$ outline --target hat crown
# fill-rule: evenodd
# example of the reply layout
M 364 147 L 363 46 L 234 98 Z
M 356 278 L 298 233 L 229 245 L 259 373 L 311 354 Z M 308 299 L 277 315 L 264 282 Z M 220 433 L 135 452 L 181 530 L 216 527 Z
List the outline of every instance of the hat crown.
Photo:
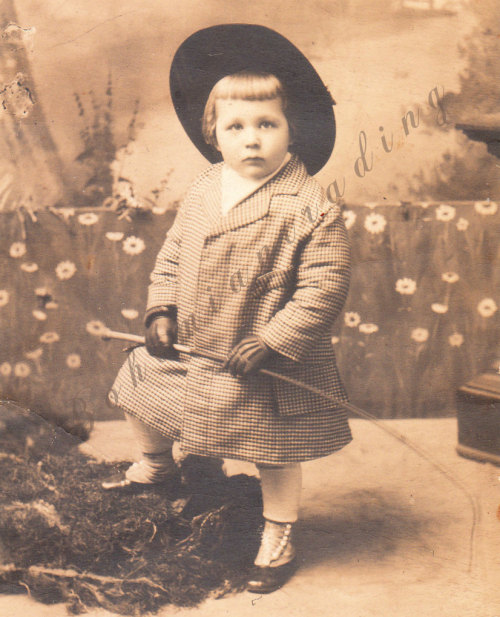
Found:
M 332 107 L 333 99 L 314 68 L 301 51 L 282 35 L 267 27 L 251 24 L 224 24 L 197 31 L 182 43 L 173 59 L 170 76 L 171 95 L 176 112 L 186 132 L 200 152 L 211 162 L 220 161 L 220 155 L 204 141 L 201 129 L 201 123 L 206 102 L 215 83 L 227 75 L 245 71 L 273 73 L 282 83 L 287 93 L 290 109 L 295 121 L 297 134 L 293 147 L 312 175 L 324 166 L 331 154 L 335 139 L 335 121 Z

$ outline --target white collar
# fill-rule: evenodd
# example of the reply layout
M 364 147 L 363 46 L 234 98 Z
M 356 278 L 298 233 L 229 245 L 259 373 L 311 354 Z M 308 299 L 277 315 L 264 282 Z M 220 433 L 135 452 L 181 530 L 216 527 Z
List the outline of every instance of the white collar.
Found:
M 280 166 L 270 174 L 263 178 L 257 180 L 244 178 L 228 165 L 224 164 L 222 168 L 221 179 L 221 206 L 222 214 L 225 215 L 231 209 L 257 190 L 272 178 L 288 163 L 291 158 L 291 154 L 287 152 Z

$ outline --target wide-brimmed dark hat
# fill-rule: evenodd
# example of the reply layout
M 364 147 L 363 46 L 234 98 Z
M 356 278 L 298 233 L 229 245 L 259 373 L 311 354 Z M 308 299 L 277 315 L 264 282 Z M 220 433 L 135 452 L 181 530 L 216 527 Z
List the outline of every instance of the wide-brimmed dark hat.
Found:
M 213 86 L 224 76 L 244 70 L 272 73 L 281 81 L 288 95 L 290 112 L 294 120 L 296 130 L 293 147 L 306 166 L 310 174 L 315 174 L 327 163 L 333 149 L 335 138 L 335 120 L 332 106 L 334 102 L 328 90 L 307 58 L 287 39 L 273 30 L 259 25 L 241 24 L 223 24 L 198 31 L 185 40 L 176 52 L 171 66 L 170 79 L 171 96 L 179 119 L 188 135 L 200 152 L 212 163 L 221 161 L 220 153 L 205 142 L 202 132 L 202 119 L 206 102 Z

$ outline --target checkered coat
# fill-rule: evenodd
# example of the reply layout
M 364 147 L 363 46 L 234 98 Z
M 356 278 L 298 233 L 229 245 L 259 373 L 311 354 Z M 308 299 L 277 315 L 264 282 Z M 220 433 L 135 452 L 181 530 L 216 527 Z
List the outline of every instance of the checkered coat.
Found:
M 177 306 L 178 342 L 198 350 L 227 354 L 245 335 L 258 334 L 268 346 L 280 353 L 270 368 L 315 386 L 343 402 L 347 399 L 337 368 L 331 341 L 331 326 L 343 307 L 349 285 L 350 253 L 343 218 L 338 206 L 329 202 L 321 188 L 296 156 L 273 178 L 225 215 L 221 214 L 221 164 L 211 166 L 193 184 L 158 255 L 149 288 L 146 316 L 164 311 L 166 307 Z M 295 462 L 326 456 L 352 440 L 344 408 L 294 386 L 259 375 L 247 378 L 233 377 L 215 361 L 182 355 L 180 361 L 153 357 L 142 347 L 134 349 L 120 370 L 110 394 L 111 401 L 179 443 L 185 452 L 272 464 Z

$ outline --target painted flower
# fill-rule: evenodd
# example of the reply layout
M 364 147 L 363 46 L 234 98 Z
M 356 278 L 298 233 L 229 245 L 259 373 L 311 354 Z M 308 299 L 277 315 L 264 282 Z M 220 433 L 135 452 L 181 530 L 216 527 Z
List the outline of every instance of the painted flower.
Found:
M 411 337 L 415 342 L 422 343 L 428 340 L 429 335 L 429 331 L 425 328 L 414 328 L 411 333 Z
M 378 202 L 365 202 L 364 205 L 369 208 L 372 209 L 376 208 L 379 204 Z
M 50 310 L 54 309 L 57 309 L 59 306 L 57 302 L 53 301 L 50 301 L 45 304 L 45 308 Z
M 448 306 L 440 303 L 434 303 L 431 305 L 431 309 L 435 312 L 439 314 L 443 314 L 447 312 L 448 310 Z
M 27 263 L 22 263 L 20 266 L 21 270 L 26 271 L 24 272 L 31 273 L 36 272 L 39 268 L 37 264 L 33 262 L 25 262 Z
M 360 315 L 356 312 L 346 312 L 344 316 L 344 323 L 349 327 L 354 328 L 359 326 L 361 320 Z
M 446 272 L 442 274 L 442 277 L 441 277 L 444 282 L 451 283 L 451 284 L 457 282 L 459 279 L 459 275 L 454 272 L 449 271 L 451 272 Z
M 117 232 L 109 231 L 111 232 L 106 232 L 105 237 L 109 240 L 115 242 L 121 241 L 124 237 L 124 233 L 122 232 Z
M 380 329 L 379 328 L 376 324 L 370 323 L 363 323 L 359 325 L 359 331 L 364 334 L 371 334 L 376 332 Z
M 3 377 L 7 377 L 11 374 L 12 370 L 12 368 L 9 362 L 3 362 L 0 366 L 0 373 Z
M 420 206 L 424 209 L 427 209 L 431 204 L 431 202 L 420 202 Z
M 460 347 L 463 343 L 464 342 L 464 338 L 462 334 L 458 333 L 454 333 L 448 337 L 448 339 L 450 346 L 455 347 Z
M 19 362 L 15 364 L 14 369 L 14 375 L 17 377 L 24 378 L 30 375 L 31 371 L 30 367 L 27 363 L 23 362 Z
M 497 203 L 489 200 L 485 201 L 477 201 L 474 203 L 474 207 L 477 212 L 482 215 L 495 215 L 498 209 Z
M 39 339 L 41 343 L 51 343 L 59 341 L 60 339 L 59 335 L 55 332 L 49 331 L 42 334 Z
M 332 335 L 331 340 L 332 345 L 338 344 L 340 339 L 339 338 L 338 336 L 333 336 Z
M 350 229 L 354 224 L 356 220 L 357 217 L 353 210 L 344 210 L 343 213 L 346 229 Z
M 477 308 L 478 311 L 481 316 L 487 318 L 492 316 L 498 309 L 496 302 L 490 298 L 485 298 L 478 303 Z
M 69 217 L 74 215 L 75 213 L 75 209 L 70 207 L 60 207 L 62 208 L 57 208 L 57 212 L 62 215 L 65 221 L 66 221 L 70 218 Z
M 37 360 L 42 356 L 43 352 L 43 348 L 37 348 L 37 349 L 27 352 L 24 354 L 26 358 L 36 361 Z
M 76 271 L 76 267 L 74 263 L 70 261 L 62 261 L 56 266 L 55 270 L 57 277 L 61 280 L 66 280 L 72 277 Z
M 32 311 L 32 314 L 34 318 L 40 321 L 43 321 L 47 319 L 47 315 L 44 311 L 37 309 L 36 309 Z
M 371 213 L 365 217 L 364 226 L 367 231 L 373 234 L 377 234 L 383 232 L 386 226 L 387 222 L 384 216 L 380 214 L 376 213 Z
M 101 321 L 97 320 L 92 320 L 86 324 L 86 329 L 88 333 L 96 336 L 100 336 L 106 332 L 107 331 L 107 327 Z
M 76 369 L 80 368 L 81 364 L 81 358 L 79 354 L 75 353 L 70 353 L 66 358 L 66 363 L 68 367 L 72 369 Z
M 129 255 L 137 255 L 141 253 L 145 248 L 145 244 L 142 239 L 135 236 L 128 236 L 123 242 L 123 250 Z
M 10 293 L 6 290 L 2 289 L 1 291 L 0 289 L 0 307 L 2 307 L 6 305 L 9 301 L 10 297 Z
M 19 258 L 25 255 L 26 251 L 26 247 L 25 243 L 21 242 L 14 242 L 10 247 L 9 252 L 10 256 L 14 258 Z
M 95 213 L 89 212 L 88 213 L 84 213 L 79 215 L 78 218 L 78 222 L 83 225 L 88 226 L 93 225 L 98 222 L 99 218 Z
M 460 217 L 456 224 L 457 230 L 460 231 L 466 231 L 469 225 L 469 221 L 466 219 L 462 217 Z
M 455 217 L 456 211 L 455 207 L 445 204 L 440 204 L 436 210 L 436 216 L 437 220 L 445 222 L 451 221 Z
M 38 297 L 46 297 L 51 295 L 49 291 L 46 287 L 39 287 L 35 289 L 35 295 Z
M 137 318 L 139 314 L 137 310 L 133 309 L 122 309 L 121 312 L 122 316 L 127 319 L 132 320 Z
M 413 279 L 407 278 L 397 279 L 396 283 L 395 288 L 397 292 L 403 295 L 411 295 L 415 292 L 417 287 L 416 283 Z

